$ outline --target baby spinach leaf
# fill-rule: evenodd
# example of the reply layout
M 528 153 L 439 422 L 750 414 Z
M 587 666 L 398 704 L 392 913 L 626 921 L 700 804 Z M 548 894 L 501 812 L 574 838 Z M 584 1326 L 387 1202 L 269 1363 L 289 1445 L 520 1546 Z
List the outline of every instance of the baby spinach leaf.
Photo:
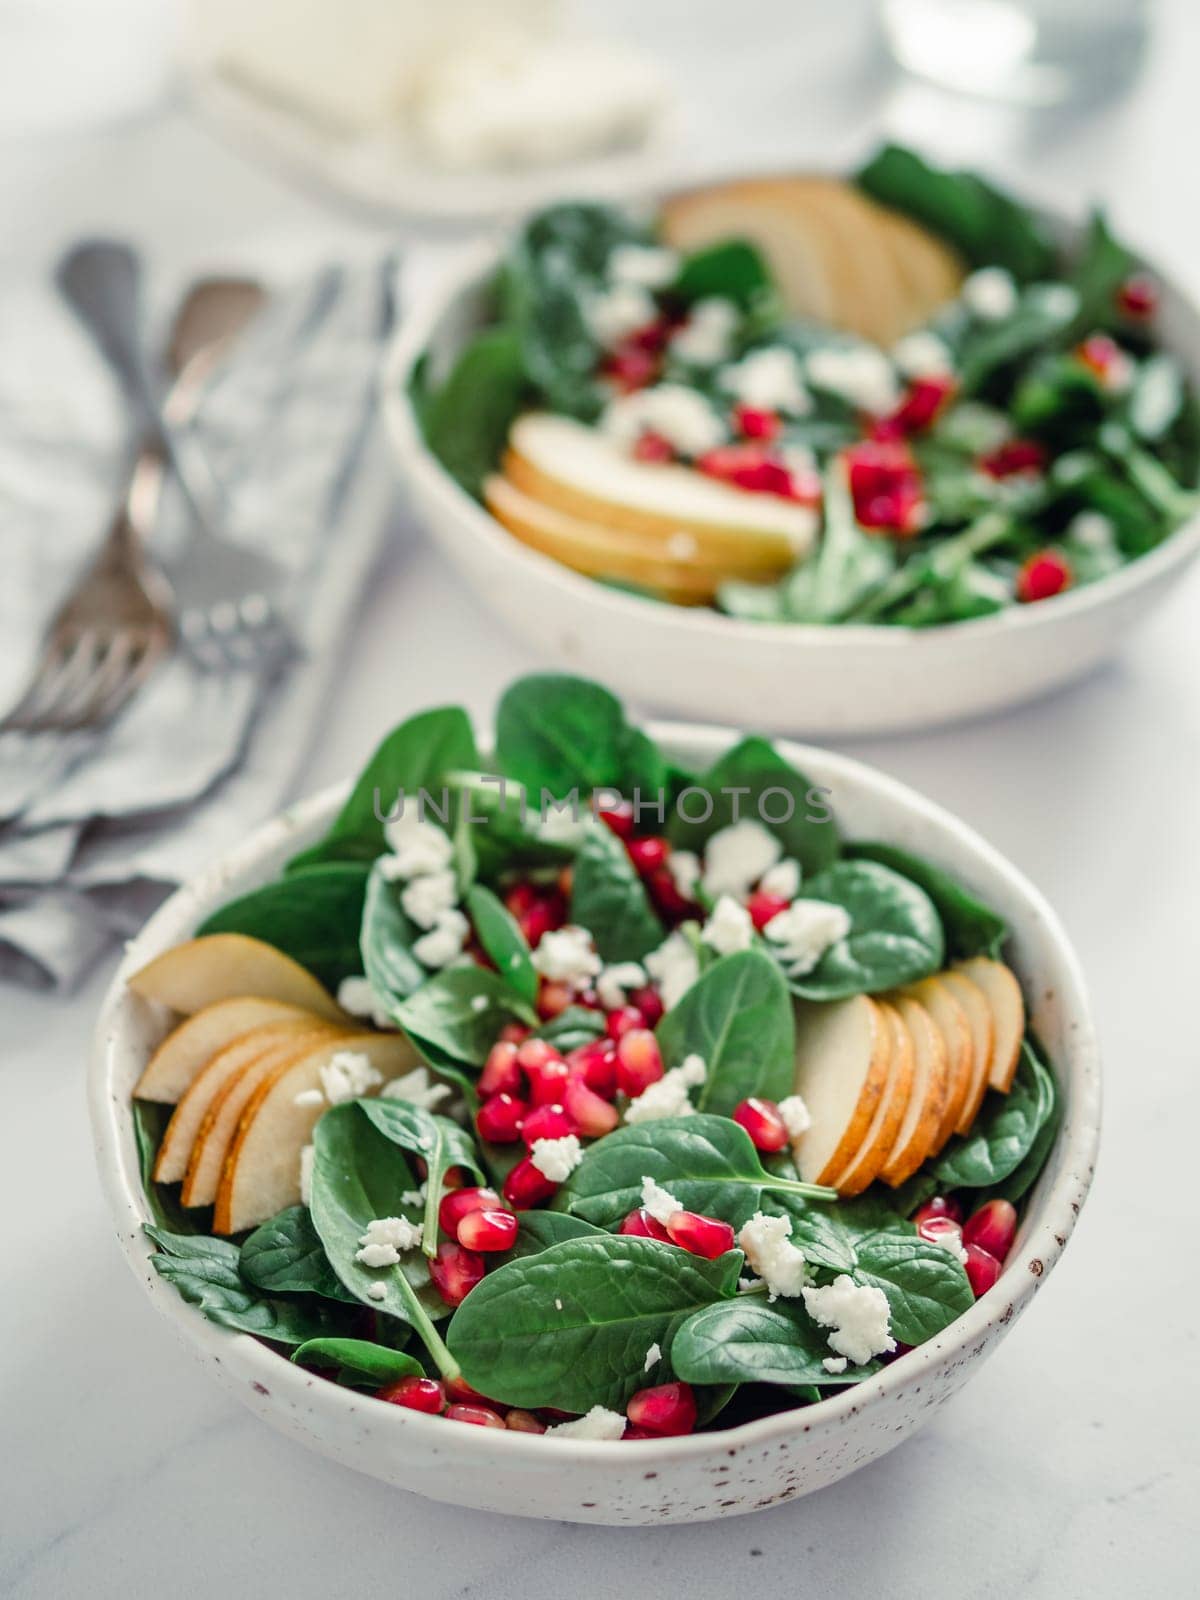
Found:
M 290 1360 L 303 1366 L 336 1368 L 337 1381 L 344 1384 L 377 1388 L 410 1376 L 424 1376 L 422 1365 L 411 1355 L 367 1340 L 330 1337 L 310 1340 L 292 1352 Z
M 672 288 L 672 293 L 688 303 L 701 299 L 715 297 L 729 300 L 747 311 L 773 290 L 773 283 L 763 256 L 756 246 L 746 240 L 732 239 L 702 248 L 687 256 Z
M 521 784 L 499 775 L 457 771 L 448 775 L 448 783 L 457 800 L 457 816 L 478 868 L 473 875 L 492 882 L 514 869 L 544 868 L 568 863 L 573 857 L 573 846 L 538 833 L 535 826 L 539 813 L 539 798 L 530 803 Z
M 403 722 L 384 739 L 371 758 L 323 841 L 294 857 L 288 866 L 289 873 L 328 861 L 372 861 L 386 849 L 382 820 L 394 811 L 401 793 L 408 797 L 408 803 L 415 806 L 420 789 L 424 789 L 437 806 L 441 804 L 441 791 L 451 770 L 477 768 L 478 757 L 470 722 L 462 708 L 446 707 L 420 713 Z
M 881 1232 L 894 1232 L 906 1237 L 915 1237 L 913 1227 L 889 1205 L 870 1193 L 852 1200 L 840 1200 L 829 1203 L 804 1200 L 791 1193 L 772 1193 L 765 1197 L 764 1210 L 788 1215 L 792 1225 L 791 1239 L 803 1252 L 812 1265 L 835 1273 L 852 1272 L 856 1266 L 858 1242 Z
M 929 862 L 891 845 L 874 841 L 850 843 L 845 850 L 850 858 L 874 861 L 898 873 L 923 889 L 935 906 L 945 932 L 947 953 L 953 959 L 965 959 L 978 955 L 998 956 L 1008 933 L 1007 925 L 998 914 L 959 885 L 951 876 Z
M 379 1000 L 392 1009 L 422 986 L 429 975 L 411 949 L 419 933 L 402 908 L 400 884 L 386 879 L 378 862 L 370 869 L 362 915 L 360 939 L 360 964 Z
M 331 1268 L 306 1207 L 297 1205 L 285 1209 L 253 1231 L 241 1245 L 239 1264 L 242 1275 L 255 1286 L 273 1293 L 306 1292 L 332 1299 L 357 1303 L 355 1297 L 343 1287 Z
M 530 392 L 521 337 L 515 329 L 500 324 L 477 333 L 462 350 L 447 376 L 430 398 L 422 424 L 429 448 L 451 475 L 469 494 L 480 498 L 485 478 L 498 467 L 511 425 Z
M 881 1231 L 864 1237 L 856 1245 L 857 1262 L 850 1275 L 859 1283 L 880 1288 L 889 1300 L 891 1335 L 905 1344 L 914 1345 L 934 1336 L 973 1305 L 974 1296 L 962 1265 L 946 1248 L 920 1238 Z
M 153 1178 L 154 1166 L 166 1127 L 175 1109 L 175 1105 L 134 1099 L 132 1103 L 132 1117 L 143 1193 L 157 1226 L 176 1235 L 202 1234 L 212 1211 L 208 1208 L 201 1209 L 184 1208 L 178 1198 L 178 1187 L 157 1184 Z
M 828 949 L 812 972 L 791 981 L 794 993 L 811 1000 L 830 1001 L 862 993 L 875 993 L 917 980 L 940 969 L 944 956 L 944 937 L 937 911 L 925 891 L 889 868 L 868 860 L 838 862 L 806 883 L 804 890 L 806 897 L 843 906 L 851 918 L 851 933 Z
M 520 1258 L 540 1253 L 550 1246 L 571 1239 L 602 1235 L 603 1231 L 568 1213 L 530 1210 L 519 1213 L 520 1226 L 515 1244 L 506 1260 Z
M 1041 1101 L 1039 1108 L 1040 1126 L 1029 1151 L 1016 1168 L 995 1187 L 994 1194 L 1015 1203 L 1023 1197 L 1038 1179 L 1051 1149 L 1061 1121 L 1061 1107 L 1055 1082 L 1052 1075 L 1037 1055 L 1033 1045 L 1029 1043 L 1033 1068 L 1040 1079 Z
M 571 919 L 591 931 L 598 952 L 606 963 L 637 961 L 662 944 L 667 934 L 622 841 L 605 824 L 590 826 L 575 859 L 572 878 Z
M 827 801 L 828 791 L 818 788 L 776 751 L 773 745 L 760 737 L 747 737 L 723 754 L 704 775 L 683 786 L 681 804 L 677 804 L 667 827 L 667 835 L 675 847 L 701 851 L 710 835 L 741 817 L 759 821 L 780 839 L 787 856 L 796 858 L 805 873 L 817 872 L 837 858 L 839 847 L 838 833 Z M 712 801 L 708 812 L 701 796 L 687 790 L 699 790 Z
M 481 945 L 503 979 L 523 999 L 531 1005 L 537 1000 L 538 976 L 532 962 L 530 948 L 516 920 L 493 892 L 484 885 L 476 884 L 467 893 L 465 905 Z
M 227 903 L 209 916 L 197 930 L 198 935 L 238 932 L 276 947 L 304 967 L 333 991 L 343 978 L 360 972 L 359 939 L 368 869 L 364 863 L 331 861 L 277 880 Z
M 601 1228 L 612 1228 L 641 1203 L 643 1177 L 649 1176 L 674 1194 L 683 1208 L 722 1218 L 737 1228 L 760 1207 L 764 1191 L 830 1198 L 833 1192 L 775 1177 L 763 1168 L 756 1149 L 741 1126 L 726 1118 L 702 1113 L 624 1126 L 589 1147 L 577 1169 L 556 1196 L 553 1209 L 567 1211 Z
M 785 581 L 784 599 L 789 619 L 803 623 L 832 623 L 846 619 L 856 606 L 886 582 L 897 569 L 897 554 L 893 541 L 868 534 L 857 521 L 842 464 L 836 461 L 825 472 L 825 510 L 823 530 L 818 545 Z
M 563 1055 L 604 1035 L 605 1029 L 605 1017 L 603 1011 L 577 1006 L 570 1006 L 536 1029 L 535 1035 L 554 1044 Z
M 743 1294 L 732 1300 L 719 1301 L 693 1313 L 677 1330 L 671 1348 L 671 1363 L 677 1377 L 689 1383 L 757 1382 L 786 1385 L 846 1386 L 872 1374 L 879 1369 L 879 1362 L 847 1368 L 844 1374 L 829 1374 L 822 1362 L 832 1354 L 825 1331 L 818 1327 L 805 1310 L 802 1301 L 779 1299 L 772 1305 L 760 1294 Z
M 644 733 L 628 725 L 620 702 L 604 688 L 587 680 L 566 675 L 541 674 L 524 677 L 509 687 L 498 706 L 496 721 L 496 757 L 503 772 L 525 785 L 531 807 L 540 808 L 543 791 L 561 801 L 577 789 L 584 804 L 594 789 L 614 789 L 632 799 L 635 787 L 648 797 L 657 795 L 665 783 L 666 769 L 662 755 Z
M 1113 234 L 1102 211 L 1098 209 L 1091 214 L 1080 252 L 1068 280 L 1078 293 L 1080 303 L 1072 326 L 1080 337 L 1098 330 L 1120 328 L 1121 322 L 1117 302 L 1118 292 L 1125 280 L 1135 272 L 1137 263 L 1129 251 Z
M 761 951 L 753 949 L 725 956 L 708 968 L 660 1023 L 656 1034 L 665 1060 L 672 1066 L 679 1065 L 688 1054 L 697 1053 L 706 1064 L 707 1076 L 697 1095 L 698 1109 L 729 1117 L 741 1100 L 754 1095 L 776 1100 L 789 1094 L 795 1074 L 795 1031 L 792 1004 L 785 981 L 774 961 Z
M 436 1071 L 445 1073 L 448 1069 L 481 1068 L 502 1026 L 514 1020 L 530 1025 L 536 1022 L 536 1013 L 496 973 L 473 966 L 451 967 L 434 976 L 394 1008 L 395 1019 Z
M 1038 1064 L 1027 1043 L 1022 1045 L 1021 1059 L 1010 1092 L 1005 1096 L 991 1090 L 968 1135 L 954 1138 L 932 1167 L 941 1188 L 987 1188 L 1002 1181 L 1015 1171 L 1033 1147 L 1038 1131 L 1053 1105 L 1047 1101 Z
M 445 1174 L 453 1167 L 462 1167 L 482 1183 L 484 1176 L 473 1140 L 463 1128 L 450 1119 L 396 1098 L 381 1097 L 361 1100 L 360 1108 L 372 1125 L 394 1144 L 424 1161 L 426 1165 L 426 1196 L 423 1213 L 423 1250 L 430 1258 L 437 1252 L 438 1214 Z
M 696 1309 L 734 1293 L 743 1257 L 733 1250 L 711 1262 L 652 1240 L 599 1235 L 556 1243 L 540 1254 L 504 1264 L 480 1283 L 457 1310 L 448 1330 L 448 1344 L 468 1383 L 502 1403 L 521 1406 L 550 1406 L 581 1413 L 598 1404 L 622 1411 L 630 1396 L 645 1384 L 645 1356 L 656 1342 L 667 1356 L 678 1323 Z
M 319 1299 L 281 1299 L 262 1294 L 240 1272 L 238 1247 L 229 1241 L 204 1235 L 175 1235 L 148 1224 L 143 1229 L 160 1248 L 150 1259 L 156 1272 L 172 1284 L 187 1302 L 198 1307 L 207 1319 L 222 1326 L 282 1344 L 301 1344 L 320 1335 L 337 1332 L 345 1314 L 330 1302 Z

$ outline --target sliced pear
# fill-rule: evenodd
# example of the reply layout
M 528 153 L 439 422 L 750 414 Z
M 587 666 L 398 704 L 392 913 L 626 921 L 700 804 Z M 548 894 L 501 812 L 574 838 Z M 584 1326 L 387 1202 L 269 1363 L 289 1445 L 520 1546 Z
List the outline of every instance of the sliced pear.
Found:
M 929 1155 L 941 1126 L 948 1088 L 949 1070 L 944 1044 L 927 1010 L 908 995 L 897 993 L 891 998 L 912 1040 L 914 1049 L 914 1078 L 909 1104 L 892 1149 L 878 1175 L 893 1188 L 905 1181 Z
M 344 1036 L 318 1047 L 299 1061 L 275 1069 L 259 1082 L 244 1108 L 226 1154 L 215 1199 L 213 1232 L 228 1235 L 255 1226 L 300 1200 L 300 1153 L 311 1140 L 313 1127 L 325 1106 L 323 1102 L 307 1103 L 310 1093 L 321 1088 L 320 1070 L 339 1049 L 365 1054 L 386 1082 L 418 1065 L 418 1057 L 409 1042 L 400 1034 L 361 1033 Z
M 939 1152 L 955 1129 L 970 1091 L 973 1075 L 973 1044 L 967 1018 L 954 993 L 938 974 L 909 986 L 903 991 L 924 1006 L 941 1036 L 947 1057 L 948 1075 L 947 1092 L 941 1122 L 929 1154 Z
M 987 1089 L 994 1048 L 994 1027 L 989 1004 L 982 990 L 961 971 L 950 969 L 939 976 L 955 996 L 964 1011 L 972 1036 L 972 1079 L 955 1130 L 960 1135 L 968 1132 L 978 1113 Z
M 827 230 L 833 257 L 834 326 L 852 330 L 880 345 L 889 345 L 906 326 L 909 314 L 904 285 L 881 246 L 874 204 L 849 185 L 822 179 L 809 179 L 804 192 L 804 203 Z
M 1001 962 L 982 957 L 977 957 L 958 964 L 958 970 L 978 986 L 986 996 L 992 1016 L 994 1032 L 994 1044 L 988 1082 L 990 1087 L 1004 1093 L 1009 1091 L 1017 1068 L 1026 1022 L 1024 1002 L 1019 983 L 1010 969 Z
M 203 1066 L 237 1037 L 267 1023 L 288 1020 L 316 1020 L 315 1014 L 281 1001 L 245 996 L 216 1002 L 191 1016 L 171 1032 L 155 1052 L 133 1091 L 135 1098 L 173 1104 L 180 1099 Z
M 902 289 L 905 310 L 903 324 L 897 330 L 900 335 L 928 323 L 940 308 L 958 295 L 965 275 L 965 265 L 955 252 L 940 239 L 906 216 L 869 200 L 883 257 L 891 266 Z
M 299 964 L 269 944 L 241 934 L 205 935 L 166 951 L 130 977 L 129 985 L 137 994 L 189 1016 L 227 998 L 253 996 L 285 1002 L 335 1022 L 346 1022 L 345 1015 L 322 985 Z
M 795 1092 L 804 1098 L 812 1119 L 810 1128 L 793 1143 L 793 1152 L 803 1181 L 829 1184 L 858 1153 L 873 1121 L 887 1081 L 891 1054 L 891 1033 L 880 1007 L 868 997 L 860 996 L 828 1004 L 802 1003 L 797 1007 L 796 1064 Z
M 839 1193 L 848 1196 L 860 1194 L 875 1180 L 892 1148 L 911 1096 L 914 1071 L 914 1049 L 911 1037 L 896 1009 L 886 1002 L 877 1001 L 890 1030 L 891 1054 L 887 1081 L 873 1120 L 859 1152 L 835 1181 Z
M 298 1019 L 286 1019 L 254 1028 L 234 1039 L 214 1056 L 197 1075 L 177 1104 L 165 1131 L 156 1157 L 154 1180 L 161 1183 L 177 1182 L 183 1179 L 192 1150 L 210 1107 L 228 1082 L 270 1051 L 309 1038 L 316 1030 L 318 1038 L 338 1033 L 332 1026 L 303 1013 Z

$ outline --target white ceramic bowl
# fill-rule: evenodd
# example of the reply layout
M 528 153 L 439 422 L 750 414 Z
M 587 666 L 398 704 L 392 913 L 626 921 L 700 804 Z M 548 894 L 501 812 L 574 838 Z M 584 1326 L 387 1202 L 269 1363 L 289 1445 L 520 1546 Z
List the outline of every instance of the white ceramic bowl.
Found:
M 985 897 L 1011 924 L 1013 959 L 1059 1084 L 1064 1114 L 1058 1139 L 1028 1206 L 999 1283 L 945 1332 L 864 1382 L 809 1407 L 724 1431 L 634 1445 L 558 1440 L 452 1424 L 387 1405 L 314 1377 L 253 1339 L 210 1324 L 152 1269 L 129 1094 L 168 1019 L 125 988 L 126 975 L 187 936 L 214 906 L 271 878 L 294 851 L 319 836 L 336 811 L 343 791 L 322 793 L 267 825 L 232 854 L 171 897 L 132 943 L 108 993 L 97 1029 L 90 1079 L 90 1100 L 99 1171 L 124 1252 L 148 1297 L 215 1376 L 252 1411 L 295 1440 L 391 1484 L 451 1503 L 517 1515 L 618 1525 L 687 1522 L 743 1513 L 814 1491 L 885 1454 L 933 1416 L 1002 1338 L 1042 1285 L 1067 1241 L 1089 1188 L 1099 1139 L 1100 1068 L 1083 981 L 1065 933 L 1041 895 L 983 840 L 947 813 L 872 768 L 818 749 L 781 743 L 780 748 L 818 783 L 829 786 L 840 825 L 848 836 L 881 838 L 924 854 Z M 731 739 L 727 732 L 664 724 L 651 729 L 675 758 L 706 766 Z
M 436 366 L 454 354 L 482 320 L 485 288 L 500 258 L 498 245 L 471 252 L 403 321 L 384 370 L 385 411 L 399 469 L 417 512 L 483 602 L 528 646 L 562 668 L 600 679 L 639 703 L 665 713 L 737 724 L 751 719 L 763 730 L 830 735 L 895 732 L 963 719 L 1013 706 L 1079 678 L 1117 650 L 1130 630 L 1148 616 L 1200 551 L 1200 517 L 1173 533 L 1158 549 L 1099 582 L 1031 606 L 1015 606 L 989 617 L 933 629 L 757 623 L 631 596 L 587 578 L 519 542 L 452 479 L 425 445 L 408 393 L 412 366 L 429 350 Z M 1146 263 L 1162 286 L 1161 338 L 1200 383 L 1200 310 L 1154 263 Z M 1079 231 L 1062 219 L 1048 216 L 1055 233 L 1068 240 Z

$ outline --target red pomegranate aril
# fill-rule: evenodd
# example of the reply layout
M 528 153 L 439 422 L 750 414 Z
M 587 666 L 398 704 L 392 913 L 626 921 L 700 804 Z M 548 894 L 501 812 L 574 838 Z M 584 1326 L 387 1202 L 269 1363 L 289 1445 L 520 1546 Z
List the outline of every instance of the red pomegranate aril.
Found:
M 561 1105 L 570 1073 L 566 1060 L 561 1057 L 556 1057 L 536 1067 L 528 1069 L 527 1074 L 529 1081 L 531 1099 L 534 1105 Z
M 478 1092 L 481 1098 L 485 1099 L 495 1094 L 504 1093 L 518 1097 L 523 1086 L 523 1076 L 517 1058 L 518 1046 L 514 1041 L 502 1040 L 494 1044 L 488 1055 L 478 1081 Z
M 476 1115 L 476 1128 L 481 1139 L 494 1143 L 513 1143 L 519 1139 L 524 1118 L 529 1108 L 526 1103 L 507 1093 L 501 1093 L 492 1096 L 482 1103 Z
M 1031 556 L 1019 570 L 1016 586 L 1017 598 L 1021 603 L 1033 603 L 1053 597 L 1069 588 L 1072 581 L 1072 571 L 1065 557 L 1053 551 L 1046 550 Z
M 630 858 L 636 870 L 643 875 L 654 871 L 664 865 L 670 852 L 670 847 L 667 841 L 659 835 L 628 839 L 626 846 Z
M 512 1043 L 519 1045 L 528 1038 L 531 1030 L 528 1025 L 514 1021 L 504 1024 L 500 1031 L 499 1042 Z
M 642 1207 L 631 1212 L 624 1218 L 617 1231 L 620 1235 L 649 1238 L 662 1242 L 670 1242 L 670 1236 L 665 1226 Z
M 445 1242 L 439 1245 L 436 1255 L 429 1262 L 430 1276 L 438 1293 L 448 1306 L 457 1307 L 485 1275 L 485 1264 L 482 1256 L 456 1242 Z
M 458 1242 L 468 1250 L 484 1253 L 501 1252 L 510 1249 L 515 1241 L 518 1229 L 518 1219 L 512 1211 L 502 1207 L 471 1211 L 460 1219 L 457 1231 Z
M 909 537 L 918 532 L 921 525 L 924 503 L 920 470 L 906 443 L 901 440 L 873 439 L 851 446 L 844 453 L 850 490 L 856 519 L 863 528 L 880 530 L 892 536 Z
M 1130 358 L 1110 335 L 1094 334 L 1083 340 L 1074 352 L 1077 359 L 1092 372 L 1103 388 L 1123 387 L 1132 373 Z
M 580 1076 L 589 1089 L 606 1099 L 611 1099 L 616 1091 L 616 1043 L 612 1038 L 604 1037 L 578 1047 L 567 1055 L 567 1060 L 572 1076 Z
M 587 1138 L 599 1138 L 615 1130 L 619 1121 L 619 1115 L 615 1106 L 589 1087 L 582 1076 L 571 1076 L 564 1091 L 563 1108 L 573 1131 Z
M 932 1217 L 948 1217 L 961 1224 L 963 1216 L 962 1204 L 953 1196 L 934 1195 L 913 1214 L 912 1220 L 918 1227 L 922 1221 Z
M 438 1218 L 441 1229 L 451 1236 L 456 1236 L 459 1222 L 469 1213 L 501 1206 L 501 1196 L 491 1187 L 472 1187 L 453 1190 L 442 1198 L 439 1207 Z
M 639 461 L 654 464 L 670 463 L 675 460 L 675 448 L 668 438 L 652 430 L 646 430 L 637 439 L 632 448 L 632 456 Z
M 636 1006 L 626 1004 L 608 1013 L 606 1021 L 606 1031 L 609 1039 L 619 1043 L 629 1032 L 640 1030 L 644 1030 L 646 1026 L 646 1018 Z
M 621 801 L 617 806 L 600 809 L 597 814 L 600 820 L 613 832 L 624 841 L 633 838 L 634 816 L 632 804 L 627 801 Z
M 579 1131 L 573 1119 L 561 1103 L 537 1105 L 526 1114 L 521 1131 L 522 1140 L 530 1150 L 537 1139 L 557 1139 Z M 570 1087 L 570 1079 L 564 1085 L 564 1095 Z
M 524 1072 L 536 1071 L 548 1062 L 562 1059 L 561 1052 L 547 1040 L 538 1038 L 530 1038 L 525 1041 L 518 1050 L 517 1059 L 518 1064 Z
M 646 876 L 645 884 L 659 911 L 669 919 L 680 920 L 690 916 L 695 910 L 695 904 L 681 893 L 669 868 L 665 865 Z
M 1003 1263 L 1011 1248 L 1017 1227 L 1017 1213 L 1012 1203 L 1002 1198 L 996 1198 L 987 1202 L 969 1217 L 962 1228 L 963 1241 L 968 1245 L 976 1245 Z
M 1044 446 L 1035 440 L 1015 438 L 1008 441 L 980 458 L 979 465 L 983 472 L 996 479 L 1003 479 L 1021 473 L 1042 473 L 1047 465 L 1047 453 Z
M 660 1437 L 685 1435 L 694 1431 L 697 1418 L 696 1401 L 691 1387 L 687 1383 L 673 1382 L 644 1389 L 634 1394 L 627 1404 L 626 1415 L 635 1428 L 644 1429 L 650 1434 Z
M 770 921 L 776 916 L 787 910 L 791 902 L 784 897 L 761 890 L 757 890 L 750 895 L 746 906 L 756 930 L 762 932 Z
M 662 1435 L 654 1433 L 647 1429 L 628 1425 L 622 1436 L 622 1441 L 650 1440 L 659 1439 Z
M 947 375 L 914 379 L 911 383 L 907 393 L 897 409 L 887 421 L 896 426 L 901 433 L 917 432 L 929 427 L 950 400 L 955 388 L 953 379 Z
M 627 341 L 617 348 L 604 364 L 603 373 L 622 393 L 632 393 L 650 384 L 657 375 L 660 363 L 655 352 L 641 347 L 632 341 Z
M 724 1221 L 683 1210 L 672 1213 L 665 1226 L 671 1242 L 688 1251 L 708 1259 L 714 1259 L 735 1246 L 734 1229 Z
M 778 413 L 764 408 L 739 405 L 734 408 L 733 416 L 735 425 L 744 438 L 755 440 L 770 441 L 778 436 L 782 428 L 782 422 Z
M 1118 289 L 1116 299 L 1117 307 L 1124 315 L 1137 319 L 1146 319 L 1154 315 L 1159 306 L 1159 290 L 1156 282 L 1149 274 L 1137 273 L 1125 280 Z
M 637 1098 L 648 1086 L 664 1077 L 664 1068 L 661 1053 L 654 1033 L 643 1027 L 632 1029 L 621 1037 L 617 1046 L 617 1082 L 619 1090 L 631 1098 Z
M 785 1148 L 789 1141 L 787 1128 L 775 1102 L 752 1096 L 736 1106 L 731 1117 L 746 1131 L 756 1149 L 765 1152 L 776 1152 Z
M 504 1418 L 497 1411 L 485 1406 L 466 1404 L 451 1404 L 445 1412 L 445 1420 L 492 1428 L 504 1429 L 506 1425 Z
M 719 446 L 700 457 L 695 464 L 699 471 L 746 491 L 768 493 L 791 498 L 793 489 L 792 474 L 782 462 L 772 456 L 767 443 L 760 441 L 745 441 Z
M 558 1186 L 544 1175 L 533 1163 L 531 1158 L 527 1156 L 517 1163 L 508 1174 L 502 1186 L 503 1198 L 519 1211 L 537 1207 L 555 1194 Z
M 470 1385 L 460 1376 L 444 1379 L 443 1383 L 448 1399 L 452 1402 L 487 1405 L 495 1409 L 493 1402 Z
M 966 1255 L 965 1270 L 975 1298 L 979 1298 L 996 1283 L 1002 1270 L 1000 1261 L 978 1245 L 966 1245 Z
M 540 984 L 536 1001 L 536 1007 L 539 1017 L 544 1021 L 551 1020 L 559 1015 L 573 1003 L 573 991 L 564 983 L 542 979 Z
M 534 1434 L 544 1434 L 547 1426 L 531 1412 L 517 1408 L 509 1410 L 505 1415 L 504 1420 L 505 1427 L 509 1430 Z
M 646 985 L 630 992 L 629 1003 L 641 1013 L 648 1028 L 654 1028 L 663 1016 L 665 1008 L 659 991 L 651 985 Z
M 948 1216 L 942 1215 L 924 1218 L 916 1223 L 918 1236 L 929 1242 L 943 1246 L 956 1254 L 962 1245 L 962 1228 L 958 1221 Z
M 406 1377 L 377 1391 L 376 1397 L 389 1403 L 428 1414 L 440 1414 L 445 1410 L 447 1402 L 445 1390 L 440 1382 L 431 1378 L 415 1376 Z
M 556 881 L 557 891 L 569 903 L 573 888 L 573 869 L 569 864 L 560 869 Z
M 530 947 L 535 949 L 546 932 L 558 930 L 565 924 L 568 912 L 566 900 L 556 888 L 536 897 L 527 911 L 517 916 L 518 923 Z

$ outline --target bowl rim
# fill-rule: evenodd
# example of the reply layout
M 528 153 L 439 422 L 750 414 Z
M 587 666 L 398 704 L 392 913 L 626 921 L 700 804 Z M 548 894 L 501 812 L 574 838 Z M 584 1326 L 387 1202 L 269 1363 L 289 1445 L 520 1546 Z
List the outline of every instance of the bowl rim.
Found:
M 468 291 L 480 288 L 501 261 L 506 235 L 495 233 L 447 254 L 436 282 L 426 285 L 393 336 L 380 370 L 381 400 L 388 433 L 401 473 L 418 481 L 458 521 L 501 558 L 559 588 L 567 597 L 594 605 L 609 616 L 644 622 L 649 606 L 656 619 L 699 641 L 713 628 L 734 642 L 760 640 L 859 652 L 864 646 L 892 651 L 934 649 L 947 639 L 986 640 L 990 635 L 1035 629 L 1115 603 L 1191 561 L 1200 551 L 1200 509 L 1155 547 L 1105 577 L 1033 605 L 1011 605 L 991 615 L 915 629 L 864 623 L 840 625 L 761 621 L 732 617 L 707 607 L 690 607 L 630 594 L 605 585 L 518 541 L 455 480 L 427 446 L 410 393 L 411 376 L 448 308 Z M 1136 255 L 1139 266 L 1149 270 L 1200 332 L 1200 303 L 1172 273 L 1147 256 Z M 1039 202 L 1032 208 L 1061 232 L 1078 233 L 1082 223 L 1064 209 Z M 653 198 L 682 191 L 674 187 L 658 190 Z M 1200 367 L 1188 375 L 1200 384 Z
M 1101 1072 L 1098 1047 L 1082 970 L 1066 932 L 1040 891 L 974 829 L 922 794 L 862 761 L 811 745 L 781 738 L 774 743 L 803 770 L 818 763 L 832 777 L 840 776 L 969 850 L 1024 906 L 1031 923 L 1039 924 L 1061 963 L 1058 991 L 1073 1033 L 1068 1110 L 1055 1138 L 1062 1165 L 1035 1212 L 1026 1213 L 1019 1251 L 1011 1253 L 994 1288 L 940 1333 L 870 1377 L 814 1403 L 725 1429 L 643 1443 L 638 1461 L 684 1462 L 718 1450 L 726 1454 L 802 1432 L 842 1424 L 921 1382 L 943 1360 L 962 1355 L 1022 1309 L 1064 1250 L 1090 1187 L 1100 1135 Z M 129 943 L 104 998 L 95 1028 L 87 1082 L 94 1152 L 102 1187 L 127 1261 L 152 1301 L 187 1341 L 221 1361 L 236 1344 L 240 1368 L 252 1371 L 255 1388 L 345 1422 L 356 1409 L 360 1427 L 362 1394 L 319 1379 L 251 1336 L 211 1323 L 148 1265 L 153 1247 L 141 1224 L 153 1221 L 138 1171 L 130 1099 L 111 1086 L 111 1048 L 127 1001 L 126 977 L 156 953 L 192 933 L 198 913 L 272 854 L 331 816 L 350 788 L 347 781 L 316 793 L 267 822 L 173 893 Z M 547 1437 L 497 1430 L 457 1429 L 458 1438 L 427 1432 L 442 1420 L 397 1407 L 374 1408 L 372 1430 L 414 1428 L 413 1444 L 423 1439 L 475 1461 L 495 1443 L 497 1464 L 546 1461 Z M 664 745 L 706 745 L 713 754 L 735 736 L 727 727 L 675 721 L 647 721 L 644 728 Z M 593 1467 L 620 1464 L 608 1441 L 550 1438 L 549 1446 Z

